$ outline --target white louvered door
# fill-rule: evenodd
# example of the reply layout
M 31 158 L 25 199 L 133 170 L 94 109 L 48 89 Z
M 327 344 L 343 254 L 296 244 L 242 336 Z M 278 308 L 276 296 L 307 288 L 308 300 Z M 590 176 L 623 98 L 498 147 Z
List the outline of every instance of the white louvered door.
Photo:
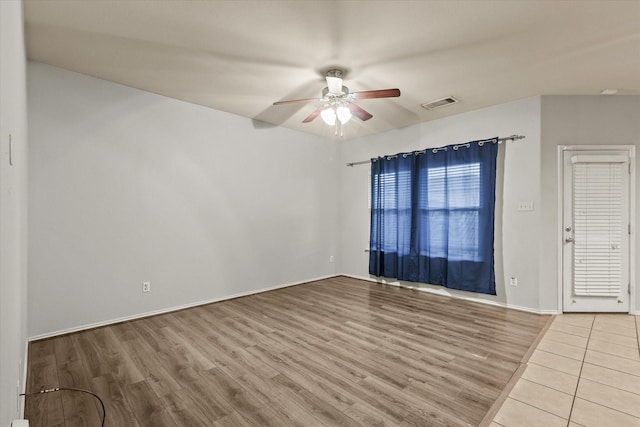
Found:
M 563 282 L 563 311 L 568 312 L 629 312 L 629 155 L 627 151 L 615 152 L 565 151 L 564 155 Z

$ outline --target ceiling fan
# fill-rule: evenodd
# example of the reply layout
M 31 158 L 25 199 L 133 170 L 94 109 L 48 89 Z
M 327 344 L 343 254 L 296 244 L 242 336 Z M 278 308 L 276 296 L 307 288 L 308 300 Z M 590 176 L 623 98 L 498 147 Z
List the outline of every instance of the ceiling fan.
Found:
M 355 100 L 364 99 L 400 97 L 400 90 L 396 88 L 394 89 L 370 90 L 350 93 L 348 88 L 342 84 L 343 71 L 339 69 L 332 69 L 326 72 L 327 87 L 323 89 L 321 98 L 313 98 L 279 101 L 272 105 L 282 105 L 295 103 L 322 102 L 322 105 L 303 120 L 303 123 L 308 123 L 312 121 L 320 115 L 324 122 L 332 126 L 335 124 L 336 126 L 345 124 L 354 116 L 363 121 L 370 120 L 373 116 L 368 112 L 354 103 Z

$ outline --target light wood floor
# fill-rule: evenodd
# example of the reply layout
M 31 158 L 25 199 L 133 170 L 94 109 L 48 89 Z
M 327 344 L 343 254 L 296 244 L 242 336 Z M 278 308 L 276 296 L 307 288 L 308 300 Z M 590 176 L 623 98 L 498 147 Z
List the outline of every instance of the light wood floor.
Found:
M 549 317 L 342 277 L 338 277 L 35 342 L 29 347 L 28 392 L 60 386 L 90 389 L 104 398 L 107 409 L 107 427 L 138 426 L 360 426 L 478 426 L 517 368 Z M 31 426 L 99 426 L 100 410 L 92 397 L 65 391 L 27 397 L 26 414 Z

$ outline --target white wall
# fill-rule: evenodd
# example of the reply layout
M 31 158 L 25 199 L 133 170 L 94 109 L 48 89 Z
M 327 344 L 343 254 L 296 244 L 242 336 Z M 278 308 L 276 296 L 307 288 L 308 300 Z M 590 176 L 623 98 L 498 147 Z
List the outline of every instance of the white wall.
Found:
M 367 202 L 367 178 L 370 167 L 366 165 L 346 167 L 346 163 L 364 160 L 381 155 L 452 144 L 498 136 L 521 134 L 527 136 L 524 140 L 502 144 L 501 149 L 504 159 L 504 181 L 497 184 L 497 205 L 495 248 L 497 296 L 468 293 L 423 285 L 420 286 L 459 296 L 483 299 L 510 306 L 538 310 L 539 306 L 539 283 L 537 233 L 540 226 L 540 127 L 540 97 L 534 97 L 429 122 L 386 133 L 344 142 L 341 152 L 340 172 L 341 252 L 341 271 L 349 275 L 365 278 L 371 278 L 368 273 L 368 254 L 363 251 L 368 247 L 369 217 Z M 534 202 L 534 212 L 524 212 L 516 210 L 520 201 Z M 506 284 L 511 276 L 517 276 L 519 284 L 516 288 Z M 418 285 L 413 283 L 404 283 L 411 286 Z
M 640 96 L 542 96 L 542 131 L 541 172 L 542 218 L 539 237 L 540 243 L 540 308 L 551 309 L 558 307 L 557 280 L 558 265 L 557 260 L 558 183 L 557 158 L 559 145 L 633 145 L 640 148 Z M 640 173 L 636 170 L 636 210 L 635 223 L 640 225 Z M 636 252 L 635 265 L 640 266 L 640 233 L 636 231 Z M 640 310 L 640 286 L 636 285 L 636 310 Z M 640 152 L 637 147 L 636 153 Z
M 23 366 L 27 333 L 27 305 L 26 301 L 27 283 L 27 224 L 27 141 L 25 75 L 25 57 L 21 1 L 0 1 L 0 426 L 8 426 L 12 419 L 18 418 L 21 412 L 22 399 L 18 398 L 18 388 L 23 391 Z M 12 165 L 9 164 L 9 134 L 12 139 Z
M 328 262 L 337 241 L 337 144 L 332 141 L 278 127 L 255 126 L 249 119 L 145 92 L 38 63 L 29 63 L 28 70 L 30 186 L 29 333 L 32 337 L 184 305 L 336 274 L 336 264 Z M 152 291 L 144 295 L 141 290 L 142 281 L 151 281 Z

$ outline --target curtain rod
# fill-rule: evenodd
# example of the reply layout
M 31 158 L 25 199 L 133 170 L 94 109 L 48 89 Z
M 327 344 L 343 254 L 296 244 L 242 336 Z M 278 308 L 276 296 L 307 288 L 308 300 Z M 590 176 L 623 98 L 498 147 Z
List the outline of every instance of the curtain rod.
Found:
M 498 139 L 498 143 L 501 143 L 507 141 L 513 141 L 522 139 L 527 138 L 523 135 L 515 135 L 515 134 L 508 137 L 501 137 Z M 368 160 L 348 163 L 345 166 L 352 167 L 356 165 L 367 164 L 371 163 L 371 159 Z

